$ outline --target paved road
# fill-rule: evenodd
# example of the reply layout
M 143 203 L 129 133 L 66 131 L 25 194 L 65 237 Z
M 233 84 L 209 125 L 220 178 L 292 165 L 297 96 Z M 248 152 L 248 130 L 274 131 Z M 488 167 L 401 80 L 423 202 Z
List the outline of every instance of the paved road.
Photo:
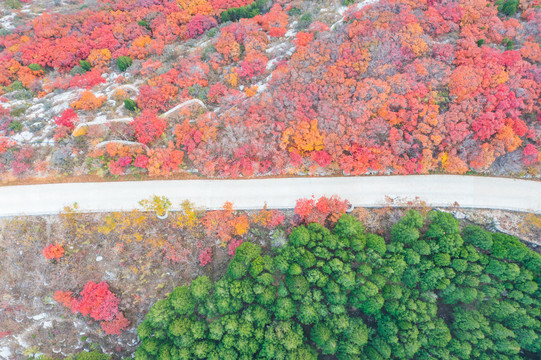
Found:
M 260 209 L 266 202 L 269 208 L 293 208 L 297 199 L 309 197 L 335 194 L 350 201 L 354 206 L 372 207 L 386 205 L 386 196 L 399 200 L 406 200 L 418 197 L 432 206 L 446 206 L 457 202 L 460 206 L 470 208 L 488 208 L 541 213 L 541 182 L 502 178 L 444 175 L 429 175 L 427 176 L 388 176 L 321 178 L 295 178 L 240 180 L 186 180 L 92 183 L 73 183 L 0 187 L 0 216 L 56 214 L 66 206 L 77 202 L 82 211 L 101 212 L 132 209 L 138 207 L 138 201 L 153 195 L 164 195 L 170 199 L 176 209 L 184 199 L 188 199 L 197 205 L 209 209 L 218 209 L 227 201 L 232 201 L 236 209 Z

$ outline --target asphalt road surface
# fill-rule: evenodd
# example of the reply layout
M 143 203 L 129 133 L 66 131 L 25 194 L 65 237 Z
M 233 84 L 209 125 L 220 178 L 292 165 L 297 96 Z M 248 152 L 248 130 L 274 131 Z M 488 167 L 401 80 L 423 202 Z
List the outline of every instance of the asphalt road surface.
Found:
M 77 203 L 82 212 L 106 212 L 139 208 L 138 202 L 153 195 L 166 196 L 173 204 L 172 210 L 178 209 L 181 202 L 186 199 L 192 201 L 196 206 L 208 209 L 219 209 L 227 201 L 231 201 L 236 209 L 261 209 L 266 203 L 268 208 L 293 208 L 297 199 L 301 198 L 337 195 L 348 200 L 353 206 L 374 207 L 387 205 L 389 198 L 394 200 L 393 205 L 398 206 L 406 201 L 418 198 L 431 206 L 448 206 L 456 203 L 465 208 L 480 208 L 510 210 L 537 213 L 541 213 L 541 182 L 506 178 L 446 175 L 412 175 L 408 176 L 386 176 L 295 178 L 230 180 L 188 180 L 75 183 L 10 186 L 0 187 L 0 216 L 33 215 L 57 214 L 66 206 Z

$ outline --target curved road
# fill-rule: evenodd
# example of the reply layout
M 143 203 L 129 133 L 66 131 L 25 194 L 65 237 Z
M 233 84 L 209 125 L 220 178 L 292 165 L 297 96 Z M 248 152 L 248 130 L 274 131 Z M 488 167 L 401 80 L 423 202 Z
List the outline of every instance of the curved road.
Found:
M 375 207 L 388 205 L 386 197 L 394 198 L 395 204 L 418 197 L 431 206 L 449 206 L 456 202 L 463 208 L 486 208 L 541 213 L 541 182 L 503 178 L 466 176 L 439 175 L 411 176 L 394 176 L 307 178 L 256 179 L 242 180 L 188 180 L 75 183 L 12 186 L 0 187 L 0 216 L 57 214 L 66 206 L 77 202 L 81 211 L 88 212 L 105 212 L 138 208 L 138 201 L 156 194 L 169 197 L 175 210 L 183 200 L 188 199 L 198 206 L 210 209 L 218 209 L 227 201 L 231 201 L 236 209 L 260 209 L 267 203 L 268 208 L 293 208 L 297 199 L 301 198 L 336 195 L 349 200 L 353 206 Z

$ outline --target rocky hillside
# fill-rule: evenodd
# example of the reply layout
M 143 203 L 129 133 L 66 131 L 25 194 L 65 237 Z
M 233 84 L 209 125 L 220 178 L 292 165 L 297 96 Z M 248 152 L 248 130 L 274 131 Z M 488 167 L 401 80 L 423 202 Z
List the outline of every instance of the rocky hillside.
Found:
M 380 173 L 404 174 L 441 172 L 462 174 L 468 172 L 540 177 L 541 117 L 539 110 L 541 90 L 541 12 L 539 0 L 495 2 L 484 0 L 437 1 L 369 0 L 362 2 L 263 0 L 109 0 L 89 1 L 9 0 L 2 3 L 0 47 L 0 175 L 5 182 L 22 178 L 99 175 L 186 176 L 191 172 L 207 177 L 240 177 L 297 174 L 354 175 Z

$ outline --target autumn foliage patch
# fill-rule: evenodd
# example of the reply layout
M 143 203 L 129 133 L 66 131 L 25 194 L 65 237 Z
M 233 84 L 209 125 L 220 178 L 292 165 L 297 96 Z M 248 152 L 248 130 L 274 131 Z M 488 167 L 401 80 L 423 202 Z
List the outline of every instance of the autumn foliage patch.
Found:
M 157 116 L 156 112 L 151 110 L 144 110 L 141 115 L 136 118 L 133 123 L 133 128 L 134 126 L 136 136 L 138 141 L 144 144 L 148 144 L 156 139 L 163 134 L 165 130 L 167 125 L 165 120 Z
M 74 110 L 70 108 L 66 110 L 59 116 L 57 118 L 56 116 L 54 120 L 57 125 L 66 127 L 70 129 L 74 129 L 74 121 L 77 121 L 78 117 Z
M 343 215 L 350 206 L 348 200 L 343 200 L 336 196 L 329 197 L 323 196 L 316 200 L 315 198 L 301 199 L 297 200 L 295 208 L 295 214 L 299 216 L 301 220 L 307 223 L 316 222 L 320 224 L 325 225 L 327 221 L 334 223 Z
M 55 140 L 71 143 L 70 130 L 78 117 L 85 118 L 84 111 L 111 110 L 102 106 L 106 99 L 92 88 L 109 80 L 125 85 L 135 75 L 138 93 L 130 94 L 128 109 L 137 113 L 131 127 L 96 130 L 78 139 L 76 152 L 89 150 L 90 160 L 103 156 L 91 147 L 108 136 L 142 143 L 150 147 L 142 153 L 125 155 L 131 158 L 101 158 L 88 167 L 100 174 L 121 175 L 139 171 L 153 176 L 191 170 L 208 177 L 230 177 L 299 174 L 425 174 L 433 172 L 463 174 L 469 171 L 492 173 L 503 163 L 523 154 L 523 166 L 537 167 L 541 142 L 540 102 L 541 95 L 539 26 L 541 17 L 538 1 L 508 2 L 517 5 L 513 17 L 488 0 L 454 2 L 381 0 L 360 9 L 352 3 L 344 14 L 344 21 L 331 30 L 322 17 L 301 29 L 293 3 L 239 0 L 181 0 L 175 1 L 127 0 L 99 2 L 96 6 L 73 14 L 43 14 L 27 24 L 28 28 L 0 37 L 0 92 L 25 89 L 43 98 L 55 90 L 84 89 L 77 100 L 71 103 L 74 112 L 57 114 Z M 16 160 L 5 151 L 7 140 L 0 140 L 0 172 L 24 175 L 33 171 L 33 162 Z M 165 50 L 207 33 L 203 48 L 178 56 Z M 184 111 L 165 121 L 160 115 L 190 98 L 204 102 L 199 110 Z M 279 55 L 276 40 L 292 45 L 286 56 Z M 0 139 L 7 136 L 0 123 Z M 113 77 L 128 69 L 126 76 Z M 229 24 L 217 28 L 219 21 Z M 85 156 L 78 156 L 81 166 Z
M 63 246 L 60 244 L 51 244 L 43 249 L 42 253 L 44 257 L 48 260 L 53 260 L 51 259 L 57 260 L 63 257 L 65 252 Z
M 109 285 L 105 282 L 101 282 L 97 284 L 93 282 L 88 282 L 78 297 L 74 297 L 73 293 L 65 291 L 57 291 L 54 296 L 55 300 L 71 310 L 75 314 L 80 313 L 84 316 L 88 316 L 97 321 L 101 321 L 101 326 L 105 333 L 109 335 L 114 334 L 120 334 L 122 330 L 126 329 L 130 323 L 118 309 L 118 305 L 120 301 L 109 289 Z

